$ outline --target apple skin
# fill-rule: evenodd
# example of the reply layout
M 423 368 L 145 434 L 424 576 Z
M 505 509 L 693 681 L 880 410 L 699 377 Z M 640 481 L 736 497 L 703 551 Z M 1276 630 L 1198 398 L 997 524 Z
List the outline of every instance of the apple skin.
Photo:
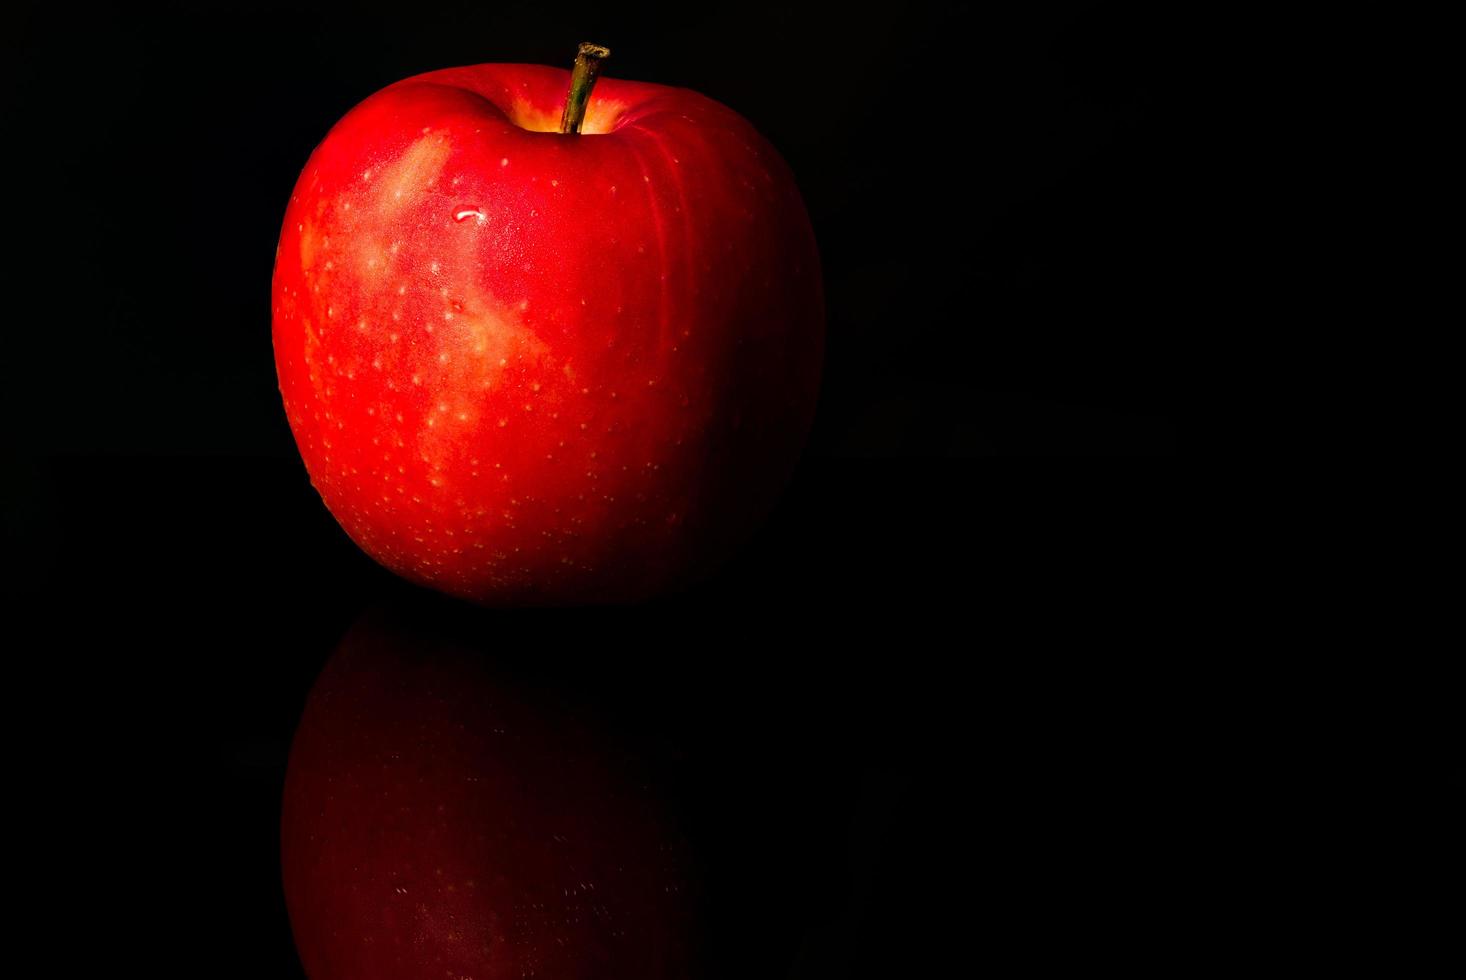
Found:
M 737 113 L 693 91 L 604 77 L 597 82 L 581 136 L 557 133 L 570 72 L 541 66 L 489 64 L 431 72 L 390 85 L 352 109 L 312 153 L 287 206 L 273 277 L 273 344 L 285 412 L 314 487 L 350 537 L 378 562 L 413 582 L 485 604 L 564 604 L 638 600 L 682 587 L 716 567 L 748 536 L 787 482 L 812 422 L 823 356 L 824 312 L 818 251 L 796 182 L 776 151 Z
M 655 787 L 654 767 L 608 728 L 574 710 L 575 700 L 455 640 L 428 637 L 379 612 L 355 624 L 314 685 L 291 746 L 280 821 L 282 877 L 291 926 L 302 962 L 311 980 L 504 980 L 537 977 L 559 980 L 658 980 L 699 976 L 699 879 L 690 847 Z

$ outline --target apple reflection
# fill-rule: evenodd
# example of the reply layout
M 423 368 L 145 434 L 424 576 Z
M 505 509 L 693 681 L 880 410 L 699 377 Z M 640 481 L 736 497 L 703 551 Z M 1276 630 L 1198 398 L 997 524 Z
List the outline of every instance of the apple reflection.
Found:
M 283 882 L 294 937 L 311 980 L 412 980 L 416 978 L 637 978 L 643 980 L 698 975 L 699 885 L 689 846 L 658 785 L 655 761 L 570 690 L 468 638 L 422 627 L 411 613 L 400 609 L 369 612 L 347 633 L 312 689 L 291 749 L 284 791 L 281 832 Z

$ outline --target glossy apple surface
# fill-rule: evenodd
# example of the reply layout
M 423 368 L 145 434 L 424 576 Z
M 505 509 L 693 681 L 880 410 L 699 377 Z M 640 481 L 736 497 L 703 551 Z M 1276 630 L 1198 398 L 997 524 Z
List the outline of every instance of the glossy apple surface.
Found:
M 381 563 L 412 581 L 488 604 L 625 601 L 657 594 L 693 579 L 725 557 L 768 510 L 791 471 L 812 419 L 824 343 L 819 255 L 793 176 L 774 150 L 739 114 L 692 91 L 602 77 L 594 90 L 581 136 L 557 132 L 570 72 L 528 65 L 481 65 L 428 73 L 391 85 L 351 110 L 313 152 L 290 199 L 277 252 L 273 284 L 273 342 L 286 414 L 314 486 L 352 540 Z
M 682 980 L 701 973 L 694 964 L 698 918 L 690 853 L 637 754 L 553 694 L 498 667 L 478 650 L 428 638 L 379 618 L 358 623 L 338 648 L 313 688 L 291 748 L 282 809 L 282 874 L 291 924 L 301 960 L 311 980 L 503 980 L 536 977 L 558 980 Z

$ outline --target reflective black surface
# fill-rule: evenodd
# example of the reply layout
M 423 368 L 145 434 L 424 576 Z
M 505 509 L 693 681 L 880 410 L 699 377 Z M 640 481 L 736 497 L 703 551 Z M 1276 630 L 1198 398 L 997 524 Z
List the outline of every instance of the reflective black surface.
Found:
M 1180 780 L 1182 722 L 1209 694 L 1194 683 L 1193 650 L 1176 616 L 1195 598 L 1174 538 L 1182 518 L 1170 469 L 1027 469 L 809 461 L 771 522 L 732 566 L 689 594 L 635 609 L 500 612 L 467 607 L 400 583 L 356 551 L 321 507 L 297 462 L 158 459 L 54 462 L 39 469 L 48 522 L 29 525 L 32 549 L 53 567 L 30 608 L 40 627 L 12 662 L 36 832 L 52 855 L 41 896 L 56 907 L 86 908 L 87 934 L 127 955 L 145 957 L 160 975 L 273 976 L 298 975 L 279 886 L 277 815 L 289 737 L 315 675 L 353 621 L 384 608 L 488 650 L 573 693 L 672 768 L 675 802 L 693 824 L 708 864 L 714 932 L 730 953 L 730 976 L 887 977 L 934 968 L 951 957 L 1133 956 L 1187 870 L 1186 803 Z

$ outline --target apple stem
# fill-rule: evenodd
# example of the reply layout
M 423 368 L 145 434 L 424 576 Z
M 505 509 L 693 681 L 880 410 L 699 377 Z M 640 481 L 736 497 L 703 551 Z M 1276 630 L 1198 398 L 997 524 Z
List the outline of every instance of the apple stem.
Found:
M 579 46 L 560 126 L 561 134 L 579 134 L 591 94 L 599 73 L 601 64 L 610 54 L 609 48 L 583 41 Z

